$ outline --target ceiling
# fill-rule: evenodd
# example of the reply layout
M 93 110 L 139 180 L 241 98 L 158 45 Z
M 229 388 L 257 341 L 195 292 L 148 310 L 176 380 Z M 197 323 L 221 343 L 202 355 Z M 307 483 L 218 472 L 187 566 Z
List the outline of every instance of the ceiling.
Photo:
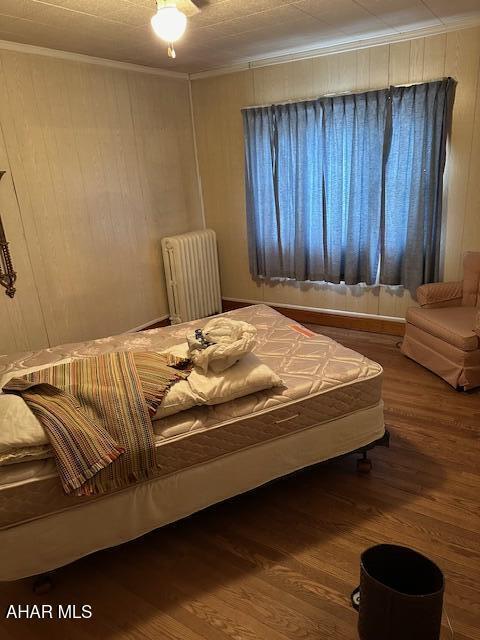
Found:
M 181 72 L 198 72 L 269 57 L 381 36 L 393 36 L 405 31 L 446 26 L 462 25 L 469 20 L 480 19 L 480 0 L 194 0 L 203 10 L 190 17 L 186 33 L 176 47 L 178 57 L 172 61 L 166 56 L 166 45 L 153 34 L 149 22 L 155 10 L 155 0 L 0 0 L 0 39 L 29 44 Z

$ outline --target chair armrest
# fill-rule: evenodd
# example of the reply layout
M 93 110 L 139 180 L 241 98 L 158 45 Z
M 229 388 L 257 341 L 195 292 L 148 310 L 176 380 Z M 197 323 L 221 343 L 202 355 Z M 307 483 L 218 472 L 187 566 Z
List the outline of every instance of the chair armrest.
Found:
M 473 329 L 474 331 L 480 339 L 480 310 L 479 310 L 476 315 L 476 323 L 474 329 Z
M 462 291 L 463 287 L 462 282 L 442 282 L 438 283 L 433 283 L 422 285 L 416 289 L 416 295 L 418 303 L 423 307 L 435 307 L 456 306 L 461 304 L 463 292 Z

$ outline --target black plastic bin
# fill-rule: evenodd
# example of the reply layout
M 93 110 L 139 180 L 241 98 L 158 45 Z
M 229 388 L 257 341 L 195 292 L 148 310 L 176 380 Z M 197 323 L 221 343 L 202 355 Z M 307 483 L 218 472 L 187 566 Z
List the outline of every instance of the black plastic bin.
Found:
M 411 549 L 397 545 L 381 544 L 368 549 L 361 555 L 360 600 L 358 628 L 360 640 L 438 640 L 440 636 L 444 586 L 444 577 L 438 566 L 426 557 Z

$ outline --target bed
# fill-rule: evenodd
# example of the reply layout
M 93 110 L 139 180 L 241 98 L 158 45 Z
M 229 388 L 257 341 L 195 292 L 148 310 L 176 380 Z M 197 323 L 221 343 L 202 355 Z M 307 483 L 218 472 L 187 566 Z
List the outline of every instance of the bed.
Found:
M 67 496 L 62 492 L 54 461 L 50 458 L 0 467 L 0 580 L 7 581 L 47 572 L 95 551 L 120 544 L 223 500 L 310 465 L 386 441 L 381 394 L 382 370 L 380 365 L 320 334 L 316 334 L 265 305 L 255 305 L 229 312 L 230 316 L 253 324 L 258 330 L 255 354 L 282 378 L 285 385 L 214 406 L 193 408 L 154 422 L 157 458 L 162 470 L 160 477 L 108 494 L 86 498 Z M 202 320 L 189 323 L 48 349 L 38 352 L 0 358 L 0 377 L 48 363 L 53 364 L 69 357 L 84 357 L 120 350 L 162 350 L 183 341 L 188 328 L 202 326 Z

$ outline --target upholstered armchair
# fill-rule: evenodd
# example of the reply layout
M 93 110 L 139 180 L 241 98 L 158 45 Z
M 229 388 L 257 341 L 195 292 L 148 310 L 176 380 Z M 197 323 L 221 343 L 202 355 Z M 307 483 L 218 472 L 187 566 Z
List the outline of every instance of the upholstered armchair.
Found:
M 420 307 L 412 307 L 408 309 L 406 317 L 406 331 L 401 350 L 406 355 L 440 376 L 455 388 L 471 389 L 480 385 L 480 252 L 470 252 L 465 254 L 463 263 L 464 271 L 463 280 L 459 282 L 433 283 L 420 286 L 417 290 L 417 297 Z

